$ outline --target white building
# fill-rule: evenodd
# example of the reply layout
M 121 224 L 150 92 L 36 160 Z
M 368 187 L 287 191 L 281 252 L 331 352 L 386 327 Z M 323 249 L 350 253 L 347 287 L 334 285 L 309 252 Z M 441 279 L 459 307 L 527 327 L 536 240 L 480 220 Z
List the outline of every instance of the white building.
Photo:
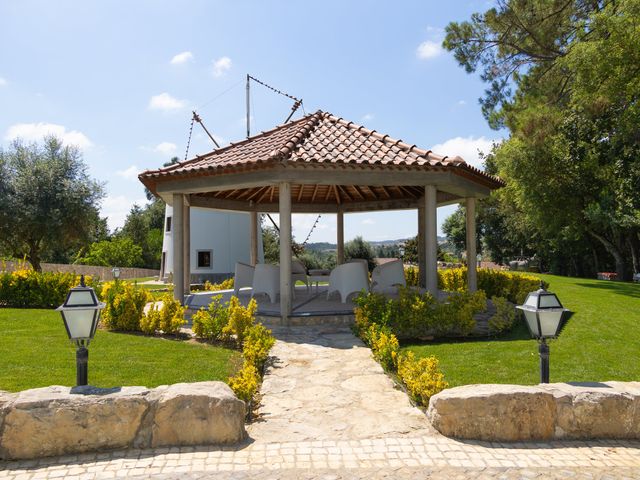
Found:
M 190 212 L 190 238 L 191 250 L 190 254 L 191 276 L 191 282 L 202 283 L 206 280 L 217 282 L 233 276 L 236 262 L 250 263 L 250 214 L 191 207 Z M 161 278 L 166 279 L 173 270 L 173 256 L 172 239 L 174 227 L 173 222 L 173 207 L 167 204 L 165 212 L 165 221 L 161 263 Z M 264 260 L 262 241 L 262 236 L 258 233 L 258 262 L 262 264 Z M 260 224 L 257 231 L 260 232 Z

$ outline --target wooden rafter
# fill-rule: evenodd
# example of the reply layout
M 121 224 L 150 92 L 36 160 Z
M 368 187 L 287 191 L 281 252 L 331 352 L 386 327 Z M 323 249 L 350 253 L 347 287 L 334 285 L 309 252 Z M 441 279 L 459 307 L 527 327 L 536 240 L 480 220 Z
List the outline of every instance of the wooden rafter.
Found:
M 357 194 L 360 199 L 361 200 L 365 200 L 365 196 L 362 193 L 359 186 L 355 185 L 353 185 L 354 190 Z
M 257 199 L 256 203 L 261 203 L 264 199 L 269 193 L 271 188 L 273 187 L 269 186 L 266 186 L 261 196 Z
M 247 196 L 247 201 L 251 201 L 252 200 L 257 196 L 262 193 L 270 187 L 258 187 L 248 198 Z
M 273 203 L 273 199 L 275 191 L 276 186 L 271 186 L 270 201 L 270 203 Z
M 338 189 L 336 185 L 333 185 L 333 189 L 335 194 L 337 204 L 340 205 L 341 203 L 341 201 Z
M 325 202 L 328 202 L 330 196 L 333 189 L 330 187 L 328 187 L 327 190 L 327 192 L 325 196 Z
M 349 193 L 347 189 L 347 187 L 341 186 L 337 186 L 337 188 L 340 192 L 344 194 L 349 201 L 353 201 L 353 198 Z
M 317 183 L 314 187 L 311 199 L 311 203 L 312 203 L 316 200 L 315 199 L 317 193 L 318 187 Z
M 380 188 L 387 198 L 388 199 L 392 198 L 385 186 L 380 186 Z
M 305 185 L 301 184 L 299 185 L 299 189 L 297 197 L 297 202 L 300 202 L 302 198 L 304 190 L 304 186 Z

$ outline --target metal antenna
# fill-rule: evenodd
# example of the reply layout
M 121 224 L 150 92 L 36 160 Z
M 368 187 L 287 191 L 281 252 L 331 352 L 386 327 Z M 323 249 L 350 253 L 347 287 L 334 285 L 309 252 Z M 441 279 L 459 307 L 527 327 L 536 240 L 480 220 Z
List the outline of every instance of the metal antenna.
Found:
M 247 74 L 246 79 L 246 137 L 249 138 L 250 136 L 250 78 L 251 78 L 249 74 Z
M 218 149 L 220 146 L 213 136 L 208 130 L 202 121 L 200 117 L 196 112 L 196 110 L 192 111 L 193 115 L 193 121 L 194 121 L 198 122 L 212 141 Z

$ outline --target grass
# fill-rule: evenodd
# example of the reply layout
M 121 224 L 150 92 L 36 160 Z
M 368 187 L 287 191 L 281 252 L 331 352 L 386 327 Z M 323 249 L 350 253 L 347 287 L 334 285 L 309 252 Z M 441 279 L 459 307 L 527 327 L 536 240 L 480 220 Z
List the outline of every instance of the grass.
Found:
M 557 294 L 563 305 L 574 313 L 557 340 L 550 341 L 550 382 L 619 380 L 623 381 L 638 380 L 640 376 L 640 364 L 637 360 L 640 335 L 638 309 L 640 305 L 640 285 L 627 283 L 563 277 L 550 275 L 539 275 L 550 283 L 549 290 Z M 489 340 L 444 341 L 418 345 L 405 345 L 404 349 L 411 350 L 419 356 L 435 355 L 439 360 L 442 369 L 450 386 L 479 383 L 537 384 L 539 380 L 539 360 L 536 341 L 532 340 L 524 324 L 518 324 L 509 334 Z
M 115 333 L 99 330 L 90 347 L 89 384 L 100 387 L 135 385 L 154 387 L 164 384 L 213 380 L 226 381 L 237 369 L 241 360 L 239 352 L 225 348 L 192 342 L 131 334 Z M 0 316 L 0 390 L 15 391 L 51 385 L 73 386 L 75 382 L 75 349 L 69 342 L 59 313 L 53 310 L 1 308 Z

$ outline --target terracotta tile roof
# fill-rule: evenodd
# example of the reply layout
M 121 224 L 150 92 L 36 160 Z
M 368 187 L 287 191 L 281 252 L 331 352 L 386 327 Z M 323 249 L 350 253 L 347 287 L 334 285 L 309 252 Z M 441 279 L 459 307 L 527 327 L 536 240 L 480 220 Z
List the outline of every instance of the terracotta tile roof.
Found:
M 140 180 L 159 180 L 163 177 L 190 175 L 214 174 L 222 170 L 229 171 L 260 167 L 275 163 L 342 165 L 418 167 L 445 167 L 464 170 L 482 178 L 497 187 L 503 184 L 497 177 L 491 176 L 468 164 L 460 156 L 449 157 L 436 154 L 429 150 L 424 150 L 322 111 L 317 111 L 298 120 L 283 125 L 241 141 L 181 163 L 157 170 L 149 170 L 140 174 Z

